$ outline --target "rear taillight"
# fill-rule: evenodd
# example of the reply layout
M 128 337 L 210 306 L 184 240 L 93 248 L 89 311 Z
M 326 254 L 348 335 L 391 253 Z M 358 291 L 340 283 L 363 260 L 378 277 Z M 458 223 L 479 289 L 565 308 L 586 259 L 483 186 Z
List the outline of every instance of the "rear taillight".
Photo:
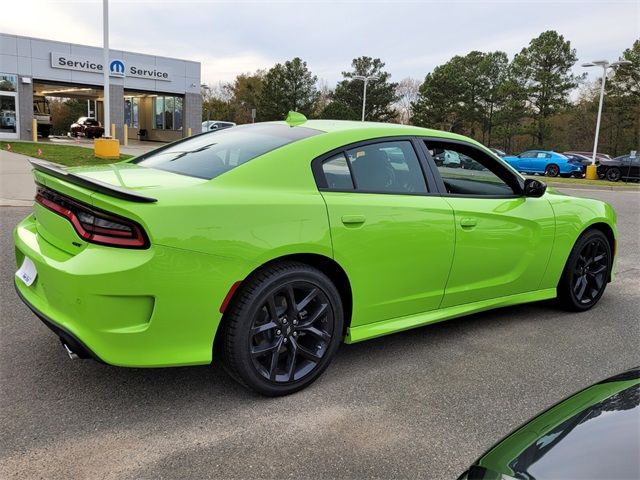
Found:
M 128 248 L 148 248 L 149 242 L 141 226 L 134 222 L 119 216 L 90 207 L 50 189 L 38 185 L 36 196 L 36 202 L 48 209 L 68 219 L 79 236 L 88 242 L 108 246 Z

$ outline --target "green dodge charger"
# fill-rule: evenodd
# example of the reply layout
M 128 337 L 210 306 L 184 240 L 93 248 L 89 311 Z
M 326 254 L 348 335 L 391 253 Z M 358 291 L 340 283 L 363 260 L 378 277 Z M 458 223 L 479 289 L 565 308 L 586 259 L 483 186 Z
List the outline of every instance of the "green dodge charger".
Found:
M 579 311 L 594 307 L 612 278 L 617 236 L 614 210 L 604 202 L 567 196 L 547 189 L 541 181 L 524 179 L 493 152 L 473 140 L 451 133 L 400 125 L 307 119 L 292 112 L 286 121 L 240 126 L 183 139 L 128 161 L 95 167 L 63 168 L 47 162 L 33 160 L 37 194 L 33 213 L 17 226 L 14 233 L 18 269 L 15 280 L 18 295 L 60 338 L 71 357 L 91 358 L 116 366 L 153 367 L 207 364 L 219 359 L 233 378 L 260 393 L 273 396 L 291 393 L 307 386 L 326 369 L 341 342 L 352 343 L 492 308 L 555 298 L 563 307 Z M 456 167 L 433 159 L 449 156 L 462 159 Z

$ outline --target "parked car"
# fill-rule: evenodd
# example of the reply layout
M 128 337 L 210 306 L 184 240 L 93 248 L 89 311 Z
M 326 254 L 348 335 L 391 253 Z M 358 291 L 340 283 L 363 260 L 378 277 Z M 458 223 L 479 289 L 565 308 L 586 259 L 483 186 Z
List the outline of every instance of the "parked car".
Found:
M 600 177 L 613 182 L 617 182 L 621 179 L 636 181 L 640 179 L 640 156 L 628 154 L 607 160 L 604 159 L 600 161 L 598 168 L 598 174 Z
M 206 132 L 211 131 L 220 130 L 236 126 L 236 124 L 232 122 L 211 120 L 202 122 L 202 132 Z
M 528 150 L 516 156 L 507 156 L 503 159 L 508 162 L 511 166 L 521 173 L 538 174 L 543 174 L 550 177 L 556 177 L 559 175 L 566 177 L 584 174 L 584 168 L 580 160 L 573 160 L 559 153 L 551 151 L 535 150 Z
M 457 168 L 461 167 L 462 163 L 460 155 L 457 152 L 448 150 L 441 149 L 433 153 L 433 158 L 437 166 L 443 166 L 451 168 Z
M 598 152 L 597 154 L 596 152 L 596 165 L 598 164 L 600 160 L 609 160 L 612 158 L 610 155 Z M 592 158 L 593 154 L 593 152 L 581 151 L 568 151 L 567 153 L 582 155 L 590 159 Z
M 538 480 L 565 479 L 640 479 L 640 464 L 638 457 L 640 450 L 640 368 L 636 368 L 591 386 L 562 401 L 531 420 L 506 437 L 479 458 L 458 480 L 534 479 Z
M 6 128 L 15 129 L 16 125 L 16 118 L 15 111 L 11 110 L 4 110 L 0 112 L 0 128 Z
M 564 309 L 583 312 L 597 304 L 611 279 L 617 235 L 614 210 L 605 202 L 547 191 L 543 182 L 524 178 L 471 139 L 451 133 L 403 125 L 307 119 L 294 113 L 284 122 L 255 123 L 189 137 L 128 160 L 107 165 L 66 168 L 36 159 L 32 160 L 38 184 L 34 213 L 18 224 L 13 235 L 18 268 L 15 280 L 19 296 L 62 340 L 72 357 L 92 357 L 113 365 L 137 367 L 186 366 L 222 361 L 234 379 L 264 395 L 285 395 L 306 387 L 326 369 L 341 342 L 357 342 L 493 308 L 555 298 Z M 482 167 L 465 169 L 439 166 L 432 155 L 443 150 L 468 157 Z
M 506 157 L 507 155 L 507 153 L 500 149 L 491 147 L 490 150 L 494 152 L 497 155 L 501 157 Z
M 76 137 L 80 135 L 83 135 L 88 138 L 98 138 L 102 137 L 104 133 L 104 129 L 101 125 L 96 119 L 89 117 L 80 117 L 77 121 L 70 126 L 70 135 Z
M 591 157 L 585 155 L 572 152 L 563 152 L 563 156 L 564 155 L 571 160 L 576 160 L 580 162 L 584 167 L 591 165 L 592 161 Z M 598 159 L 596 159 L 596 164 L 598 163 Z

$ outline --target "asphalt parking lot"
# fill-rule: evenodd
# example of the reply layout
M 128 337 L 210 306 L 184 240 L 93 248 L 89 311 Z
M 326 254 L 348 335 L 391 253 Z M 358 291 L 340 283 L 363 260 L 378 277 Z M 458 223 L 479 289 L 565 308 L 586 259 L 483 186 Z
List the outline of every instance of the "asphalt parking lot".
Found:
M 512 307 L 438 324 L 359 344 L 342 346 L 330 369 L 311 388 L 286 398 L 263 399 L 238 386 L 217 366 L 149 370 L 116 368 L 89 361 L 70 361 L 55 336 L 19 301 L 13 287 L 14 258 L 10 229 L 29 212 L 29 208 L 0 207 L 0 247 L 2 261 L 0 284 L 0 478 L 326 478 L 454 478 L 498 439 L 544 408 L 587 385 L 640 363 L 640 194 L 633 192 L 563 189 L 566 193 L 608 200 L 617 210 L 620 230 L 618 276 L 596 308 L 583 314 L 567 314 L 546 303 Z

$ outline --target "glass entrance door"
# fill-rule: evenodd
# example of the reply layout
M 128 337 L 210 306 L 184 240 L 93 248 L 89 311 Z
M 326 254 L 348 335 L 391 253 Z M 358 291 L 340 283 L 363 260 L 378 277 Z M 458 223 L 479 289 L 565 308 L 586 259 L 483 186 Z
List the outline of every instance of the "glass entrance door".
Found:
M 17 76 L 8 74 L 0 73 L 0 138 L 18 138 L 19 124 L 16 89 L 17 87 Z

